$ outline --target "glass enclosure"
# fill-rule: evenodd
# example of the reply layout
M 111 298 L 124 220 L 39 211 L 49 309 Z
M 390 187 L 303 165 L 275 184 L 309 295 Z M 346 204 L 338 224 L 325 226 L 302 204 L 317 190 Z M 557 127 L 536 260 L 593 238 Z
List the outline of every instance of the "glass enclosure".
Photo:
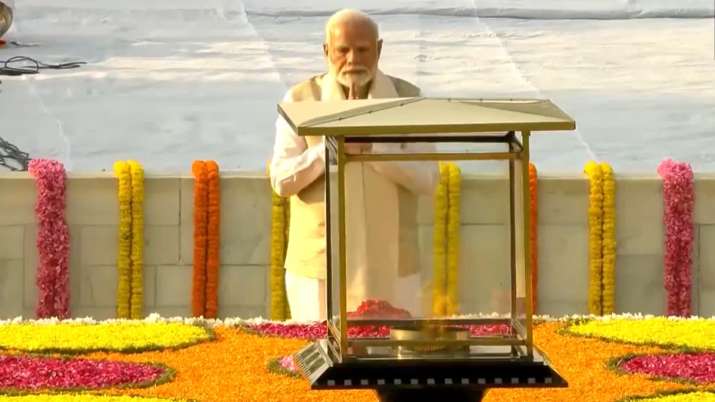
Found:
M 438 359 L 451 358 L 528 359 L 532 357 L 528 230 L 528 134 L 509 132 L 376 136 L 326 136 L 326 226 L 328 253 L 328 310 L 329 346 L 338 359 Z M 498 174 L 481 174 L 486 164 L 499 167 Z

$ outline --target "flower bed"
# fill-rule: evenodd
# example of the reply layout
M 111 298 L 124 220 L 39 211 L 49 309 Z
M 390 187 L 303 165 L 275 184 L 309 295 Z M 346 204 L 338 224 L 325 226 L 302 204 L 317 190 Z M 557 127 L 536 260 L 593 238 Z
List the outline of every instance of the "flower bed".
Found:
M 172 322 L 177 328 L 192 327 L 192 323 L 212 326 L 214 337 L 209 341 L 199 342 L 187 347 L 138 351 L 133 353 L 114 351 L 80 352 L 82 359 L 140 363 L 159 362 L 177 373 L 171 381 L 144 388 L 113 387 L 101 390 L 102 396 L 82 394 L 56 394 L 62 390 L 53 390 L 53 396 L 8 395 L 17 391 L 0 391 L 0 402 L 9 401 L 87 402 L 91 401 L 142 402 L 146 400 L 125 397 L 163 398 L 146 401 L 174 400 L 212 402 L 227 401 L 377 401 L 375 393 L 367 390 L 311 391 L 306 380 L 270 368 L 271 361 L 285 368 L 291 368 L 292 361 L 278 359 L 292 354 L 307 344 L 306 339 L 271 336 L 256 333 L 255 328 L 273 328 L 273 335 L 279 335 L 282 326 L 287 328 L 284 334 L 291 336 L 291 329 L 302 331 L 314 324 L 306 323 L 289 326 L 274 322 L 229 320 L 223 321 L 188 320 Z M 484 400 L 488 402 L 505 402 L 531 400 L 542 402 L 589 401 L 620 402 L 634 400 L 675 402 L 712 401 L 715 385 L 708 382 L 686 383 L 678 379 L 658 379 L 648 375 L 627 373 L 609 366 L 609 362 L 628 356 L 659 356 L 676 354 L 677 350 L 657 344 L 703 349 L 702 353 L 714 353 L 708 344 L 697 339 L 715 339 L 714 320 L 688 320 L 621 318 L 580 322 L 570 327 L 567 321 L 547 321 L 535 326 L 534 341 L 569 383 L 569 388 L 539 389 L 491 389 Z M 17 332 L 32 327 L 40 331 L 50 326 L 61 340 L 70 332 L 78 339 L 93 344 L 89 335 L 105 324 L 83 324 L 75 322 L 72 326 L 60 323 L 51 324 L 5 323 L 0 325 L 0 340 L 5 340 L 3 334 L 18 338 Z M 608 339 L 596 328 L 607 328 L 615 334 L 636 333 L 644 324 L 658 330 L 648 332 L 652 338 L 638 337 L 640 344 L 634 344 L 632 338 L 622 341 L 618 338 Z M 144 345 L 173 344 L 160 338 L 174 338 L 174 333 L 141 329 Z M 118 330 L 123 326 L 138 329 L 147 327 L 166 328 L 168 321 L 120 322 L 114 328 Z M 106 399 L 107 395 L 121 396 L 125 399 Z M 663 333 L 672 334 L 673 339 L 667 339 Z M 89 350 L 87 346 L 69 350 Z M 687 335 L 688 330 L 700 336 Z M 9 354 L 17 355 L 17 351 L 9 350 Z
M 183 347 L 211 339 L 211 333 L 201 326 L 179 323 L 146 323 L 139 321 L 118 321 L 89 325 L 77 322 L 59 323 L 37 321 L 33 323 L 12 323 L 0 326 L 0 348 L 33 352 L 77 353 L 95 351 L 111 351 L 130 352 Z
M 145 364 L 111 361 L 46 357 L 19 355 L 0 355 L 0 389 L 31 390 L 48 389 L 72 390 L 105 388 L 115 386 L 147 386 L 170 380 L 173 371 L 159 365 Z
M 616 367 L 627 373 L 633 374 L 638 373 L 649 375 L 658 378 L 668 378 L 702 384 L 715 383 L 715 353 L 684 353 L 680 354 L 647 355 L 637 356 L 623 360 Z
M 585 335 L 610 340 L 636 344 L 665 346 L 697 350 L 715 350 L 715 320 L 698 318 L 688 319 L 657 317 L 647 317 L 639 319 L 616 318 L 612 319 L 592 320 L 571 326 L 569 332 L 579 335 Z

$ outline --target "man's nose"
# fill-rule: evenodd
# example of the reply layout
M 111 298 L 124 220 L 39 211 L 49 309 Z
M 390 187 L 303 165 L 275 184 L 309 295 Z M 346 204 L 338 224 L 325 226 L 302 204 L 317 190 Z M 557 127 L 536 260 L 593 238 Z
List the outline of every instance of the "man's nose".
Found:
M 348 53 L 348 62 L 352 64 L 357 64 L 359 61 L 358 52 L 353 49 L 351 49 Z

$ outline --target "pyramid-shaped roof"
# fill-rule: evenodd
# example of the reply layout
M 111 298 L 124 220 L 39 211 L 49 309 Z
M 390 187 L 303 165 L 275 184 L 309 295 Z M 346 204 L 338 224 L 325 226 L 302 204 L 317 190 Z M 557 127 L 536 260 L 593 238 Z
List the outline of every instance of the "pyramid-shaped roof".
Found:
M 547 99 L 467 99 L 415 97 L 333 101 L 319 101 L 285 102 L 278 105 L 279 112 L 299 135 L 369 135 L 467 133 L 517 131 L 550 131 L 575 129 L 575 121 Z

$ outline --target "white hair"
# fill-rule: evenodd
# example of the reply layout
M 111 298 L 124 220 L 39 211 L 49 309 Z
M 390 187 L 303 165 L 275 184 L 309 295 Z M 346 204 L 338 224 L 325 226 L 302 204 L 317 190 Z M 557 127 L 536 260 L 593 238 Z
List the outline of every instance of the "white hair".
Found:
M 361 22 L 365 22 L 374 30 L 376 39 L 379 39 L 379 29 L 377 23 L 373 20 L 364 12 L 354 9 L 342 9 L 333 14 L 328 20 L 325 26 L 325 43 L 330 43 L 331 33 L 334 27 L 339 24 L 350 21 Z

